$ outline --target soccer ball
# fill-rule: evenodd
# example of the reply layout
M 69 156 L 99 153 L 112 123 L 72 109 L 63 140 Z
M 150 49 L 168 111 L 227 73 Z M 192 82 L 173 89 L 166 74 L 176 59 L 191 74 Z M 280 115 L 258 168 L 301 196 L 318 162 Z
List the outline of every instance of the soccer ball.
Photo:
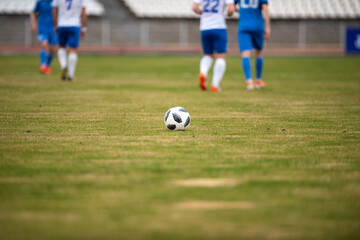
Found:
M 170 108 L 166 113 L 164 117 L 164 122 L 167 128 L 171 130 L 180 131 L 182 131 L 186 129 L 190 124 L 190 116 L 189 114 L 184 108 L 180 107 L 172 107 L 174 108 Z

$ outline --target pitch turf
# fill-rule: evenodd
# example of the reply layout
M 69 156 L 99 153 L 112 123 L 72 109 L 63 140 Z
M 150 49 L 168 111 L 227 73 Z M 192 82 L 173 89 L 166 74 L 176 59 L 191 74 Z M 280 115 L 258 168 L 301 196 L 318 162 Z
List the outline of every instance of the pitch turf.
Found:
M 0 56 L 0 239 L 8 240 L 27 239 L 152 239 L 156 240 L 193 239 L 360 239 L 360 57 L 266 57 L 264 78 L 268 86 L 262 91 L 246 91 L 239 57 L 228 58 L 226 75 L 222 83 L 223 93 L 200 92 L 197 80 L 199 56 L 132 56 L 110 57 L 81 55 L 74 83 L 60 81 L 58 63 L 54 60 L 53 75 L 47 76 L 37 74 L 38 60 L 36 56 Z M 190 112 L 192 119 L 189 129 L 184 132 L 173 132 L 166 129 L 162 119 L 166 110 L 174 106 L 183 106 Z

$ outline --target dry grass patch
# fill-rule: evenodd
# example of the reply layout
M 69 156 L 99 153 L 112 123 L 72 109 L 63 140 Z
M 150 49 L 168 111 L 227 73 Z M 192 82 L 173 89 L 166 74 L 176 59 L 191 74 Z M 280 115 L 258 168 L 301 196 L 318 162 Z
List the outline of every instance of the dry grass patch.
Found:
M 73 222 L 78 220 L 80 217 L 76 215 L 71 213 L 48 212 L 42 212 L 28 211 L 24 211 L 22 212 L 15 213 L 13 214 L 7 215 L 8 218 L 23 221 L 56 221 Z
M 238 182 L 234 179 L 220 178 L 216 179 L 202 178 L 204 179 L 198 178 L 200 179 L 193 179 L 179 180 L 175 180 L 171 182 L 172 184 L 180 186 L 189 187 L 210 187 L 208 188 L 214 187 L 233 186 L 237 185 Z
M 241 209 L 246 210 L 254 208 L 254 204 L 250 202 L 240 201 L 236 202 L 216 201 L 189 201 L 185 202 L 181 202 L 176 204 L 175 207 L 176 209 L 191 210 L 223 210 L 230 209 L 228 210 L 235 209 Z

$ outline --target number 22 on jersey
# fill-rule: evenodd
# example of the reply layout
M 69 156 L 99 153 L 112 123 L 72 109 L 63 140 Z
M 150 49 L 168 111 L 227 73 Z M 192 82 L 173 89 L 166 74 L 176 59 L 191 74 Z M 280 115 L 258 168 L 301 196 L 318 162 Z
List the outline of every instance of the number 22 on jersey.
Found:
M 204 0 L 205 6 L 204 4 L 203 12 L 209 13 L 210 12 L 214 13 L 218 13 L 218 9 L 219 3 L 220 0 Z

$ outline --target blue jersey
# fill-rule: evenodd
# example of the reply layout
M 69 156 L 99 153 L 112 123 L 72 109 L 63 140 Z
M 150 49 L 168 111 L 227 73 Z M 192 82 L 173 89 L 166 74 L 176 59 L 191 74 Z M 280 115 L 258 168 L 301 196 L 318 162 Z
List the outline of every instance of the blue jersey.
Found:
M 33 10 L 33 12 L 38 14 L 38 30 L 39 32 L 52 30 L 54 27 L 52 15 L 52 0 L 37 0 L 35 6 Z
M 239 11 L 240 15 L 239 20 L 239 30 L 248 31 L 263 31 L 264 29 L 264 19 L 262 13 L 262 4 L 268 4 L 268 0 L 235 0 L 235 2 L 239 2 Z

